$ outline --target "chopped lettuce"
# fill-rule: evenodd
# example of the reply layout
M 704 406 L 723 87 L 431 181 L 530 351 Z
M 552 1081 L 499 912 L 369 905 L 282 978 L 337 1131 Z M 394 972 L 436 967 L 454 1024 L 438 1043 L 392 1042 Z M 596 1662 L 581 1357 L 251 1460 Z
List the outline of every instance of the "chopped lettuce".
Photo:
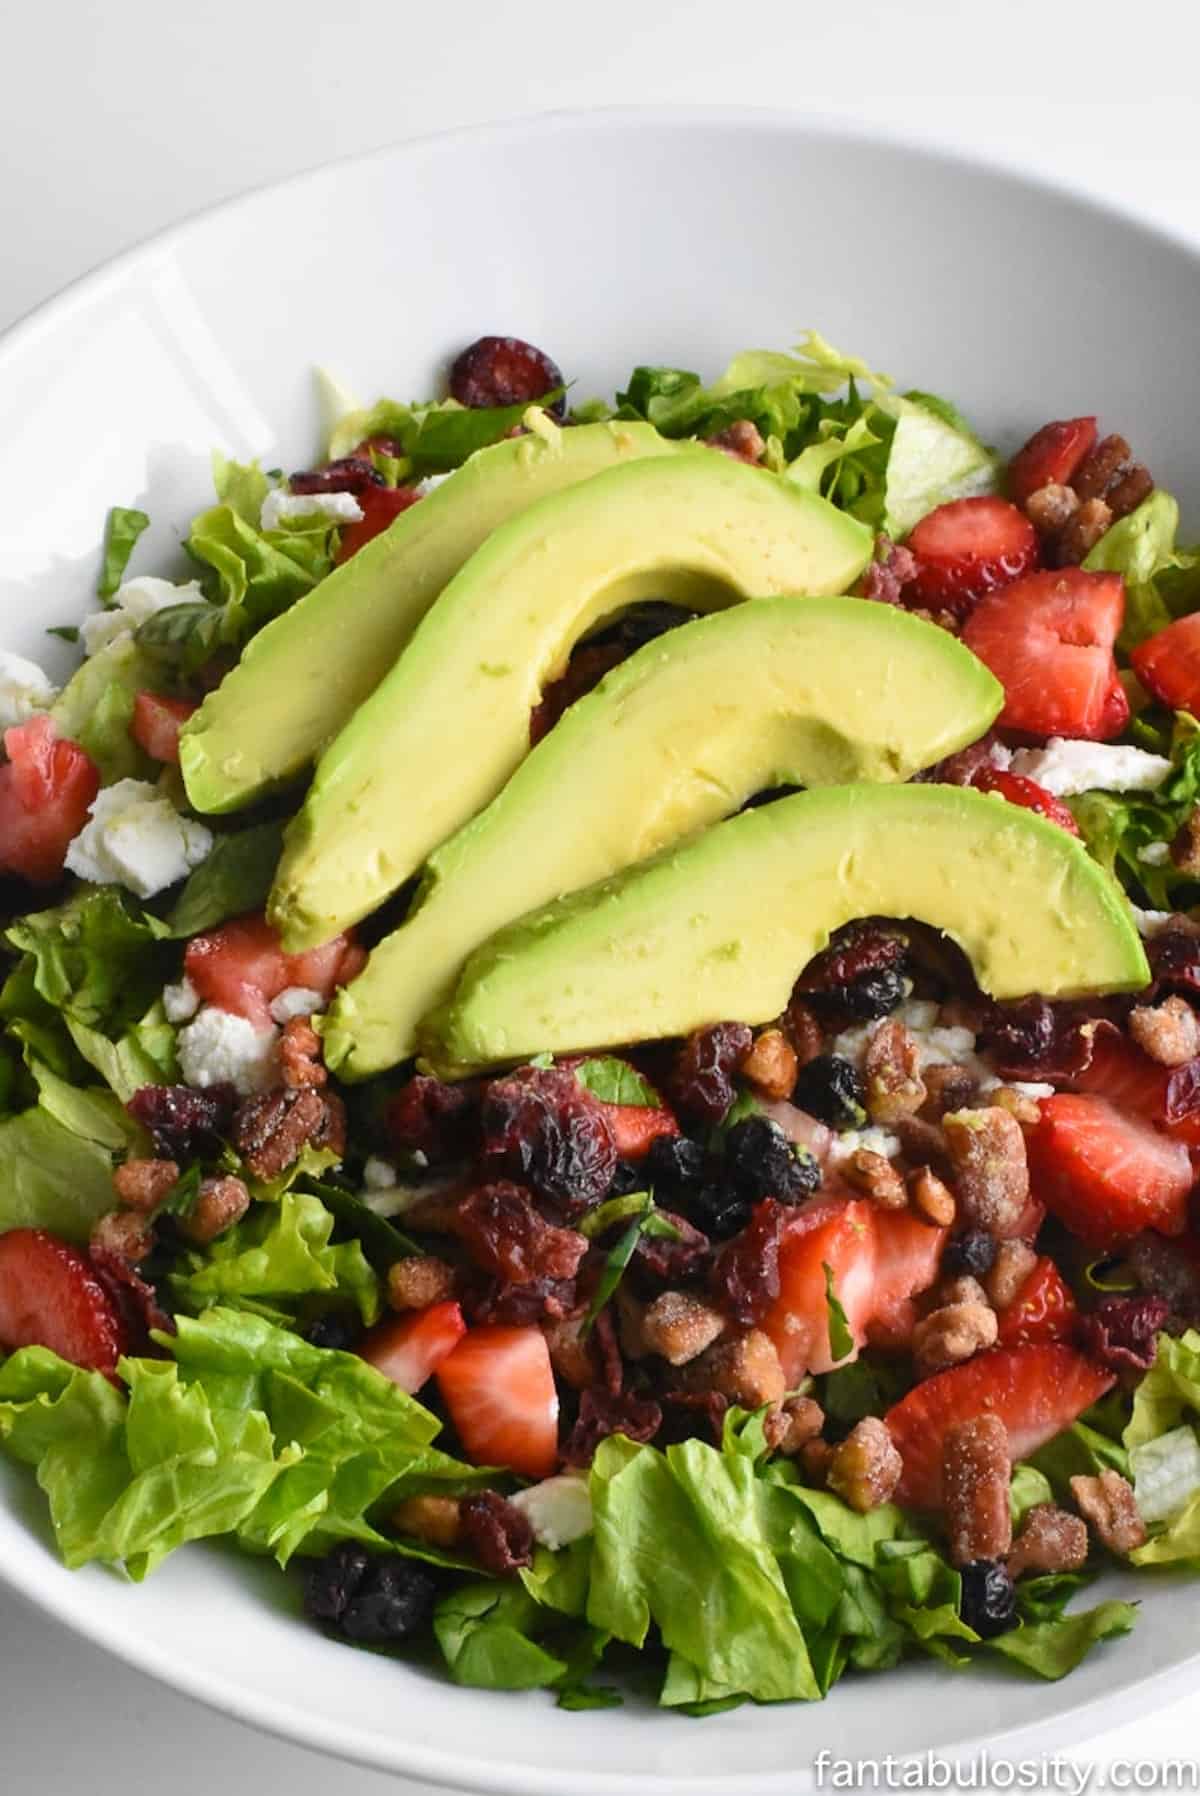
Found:
M 574 1069 L 580 1084 L 602 1102 L 651 1108 L 660 1102 L 653 1089 L 629 1062 L 610 1056 L 587 1058 Z
M 1193 1427 L 1181 1426 L 1130 1450 L 1130 1463 L 1137 1506 L 1143 1520 L 1149 1525 L 1171 1520 L 1200 1494 L 1200 1442 Z
M 130 635 L 107 644 L 82 663 L 64 687 L 50 713 L 60 733 L 79 742 L 97 763 L 104 785 L 120 779 L 153 777 L 154 765 L 128 734 L 137 692 L 155 683 L 152 666 Z
M 287 1310 L 295 1301 L 317 1294 L 355 1305 L 367 1325 L 377 1320 L 381 1307 L 379 1281 L 357 1240 L 332 1245 L 335 1217 L 317 1195 L 294 1190 L 284 1193 L 277 1208 L 260 1204 L 241 1222 L 214 1241 L 205 1254 L 188 1254 L 170 1280 L 175 1299 L 185 1310 L 200 1311 L 217 1304 L 238 1306 L 242 1300 L 264 1300 L 272 1307 Z
M 1143 859 L 1143 851 L 1159 844 L 1168 845 L 1200 800 L 1200 723 L 1184 711 L 1176 714 L 1169 750 L 1173 768 L 1156 792 L 1121 794 L 1090 792 L 1069 801 L 1087 847 L 1095 859 L 1120 881 L 1135 902 L 1160 910 L 1184 909 L 1195 902 L 1200 893 L 1196 879 L 1178 870 L 1169 859 Z
M 337 523 L 322 513 L 283 519 L 278 529 L 263 532 L 256 523 L 247 522 L 229 502 L 212 507 L 194 520 L 186 546 L 193 558 L 213 569 L 217 594 L 223 603 L 219 640 L 237 647 L 263 625 L 286 610 L 328 574 L 334 565 Z
M 1124 1433 L 1138 1506 L 1150 1530 L 1150 1538 L 1130 1556 L 1136 1565 L 1175 1564 L 1200 1569 L 1200 1444 L 1196 1441 L 1200 1420 L 1200 1332 L 1191 1329 L 1180 1337 L 1159 1335 L 1155 1364 L 1144 1374 L 1133 1395 L 1132 1412 Z
M 1040 1622 L 1028 1622 L 985 1643 L 986 1649 L 1039 1676 L 1052 1681 L 1060 1679 L 1075 1669 L 1097 1643 L 1131 1632 L 1137 1617 L 1137 1607 L 1131 1602 L 1110 1599 L 1089 1610 Z
M 1131 1449 L 1136 1449 L 1172 1430 L 1185 1420 L 1200 1420 L 1200 1331 L 1190 1330 L 1178 1338 L 1160 1334 L 1155 1363 L 1142 1377 L 1134 1394 L 1132 1415 L 1124 1434 L 1124 1444 Z
M 77 1133 L 57 1118 L 46 1105 L 40 1103 L 0 1122 L 0 1233 L 19 1227 L 40 1227 L 75 1242 L 87 1241 L 93 1222 L 113 1207 L 113 1151 L 90 1134 Z
M 932 508 L 951 500 L 993 492 L 997 489 L 1000 465 L 998 457 L 980 441 L 956 413 L 928 395 L 884 396 L 877 403 L 895 422 L 887 460 L 884 528 L 892 537 L 904 537 Z
M 509 406 L 465 408 L 455 400 L 407 405 L 383 398 L 368 410 L 355 409 L 342 413 L 331 430 L 328 447 L 330 458 L 349 456 L 366 438 L 385 437 L 398 445 L 399 455 L 373 455 L 372 460 L 391 485 L 415 476 L 453 471 L 478 450 L 503 440 L 523 422 L 530 405 L 524 401 Z M 552 405 L 563 396 L 560 388 L 542 397 L 541 406 Z
M 112 507 L 107 516 L 101 572 L 97 587 L 97 595 L 103 600 L 108 600 L 117 592 L 138 539 L 149 526 L 150 520 L 145 512 L 134 508 Z
M 1112 571 L 1124 575 L 1126 599 L 1124 622 L 1117 646 L 1126 653 L 1172 621 L 1173 613 L 1163 583 L 1164 576 L 1200 568 L 1200 554 L 1185 554 L 1175 546 L 1180 514 L 1178 504 L 1170 494 L 1158 489 L 1127 516 L 1114 523 L 1087 556 L 1082 566 L 1089 571 Z M 1193 601 L 1200 602 L 1200 590 Z

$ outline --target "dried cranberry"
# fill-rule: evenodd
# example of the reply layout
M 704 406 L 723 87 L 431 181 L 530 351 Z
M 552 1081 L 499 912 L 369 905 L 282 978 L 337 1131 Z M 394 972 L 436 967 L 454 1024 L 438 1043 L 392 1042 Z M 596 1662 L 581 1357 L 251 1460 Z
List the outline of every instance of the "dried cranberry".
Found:
M 317 469 L 300 471 L 292 474 L 288 483 L 290 492 L 297 495 L 336 493 L 360 494 L 372 487 L 385 485 L 383 477 L 367 458 L 354 455 L 332 461 Z
M 544 687 L 539 703 L 530 713 L 530 746 L 535 747 L 545 737 L 569 707 L 596 687 L 607 672 L 627 658 L 627 652 L 618 642 L 599 645 L 583 645 L 573 653 L 564 673 Z
M 828 991 L 807 991 L 805 995 L 808 1002 L 823 1013 L 832 1013 L 837 1020 L 845 1018 L 861 1021 L 878 1020 L 892 1013 L 903 1001 L 906 990 L 903 974 L 897 969 L 886 968 L 865 974 L 847 985 Z
M 172 1335 L 177 1331 L 174 1319 L 161 1308 L 155 1289 L 118 1253 L 94 1245 L 88 1253 L 97 1277 L 125 1322 L 131 1353 L 142 1354 L 155 1351 L 149 1335 L 152 1329 Z
M 975 775 L 984 767 L 995 764 L 992 755 L 993 748 L 999 744 L 999 738 L 994 731 L 989 731 L 983 737 L 916 775 L 915 779 L 919 782 L 963 786 L 971 785 Z
M 458 1235 L 477 1266 L 511 1284 L 520 1285 L 539 1278 L 572 1279 L 587 1251 L 587 1241 L 575 1231 L 551 1225 L 537 1212 L 527 1191 L 514 1184 L 502 1181 L 476 1188 L 457 1204 Z
M 1190 1326 L 1200 1324 L 1200 1269 L 1182 1250 L 1179 1242 L 1171 1241 L 1152 1231 L 1146 1231 L 1130 1244 L 1127 1257 L 1139 1283 L 1145 1292 L 1166 1300 L 1171 1316 Z
M 710 1252 L 709 1237 L 683 1217 L 667 1209 L 659 1213 L 672 1223 L 678 1232 L 679 1239 L 674 1240 L 642 1234 L 636 1252 L 636 1260 L 639 1266 L 658 1279 L 672 1283 L 695 1276 L 702 1268 Z
M 576 1282 L 572 1279 L 557 1279 L 539 1277 L 519 1284 L 493 1279 L 477 1285 L 463 1296 L 463 1308 L 472 1324 L 494 1324 L 506 1326 L 532 1326 L 544 1320 L 561 1321 L 577 1309 Z
M 808 999 L 813 993 L 826 992 L 834 994 L 875 974 L 902 971 L 908 955 L 909 945 L 907 938 L 892 926 L 873 919 L 867 919 L 848 925 L 837 934 L 826 949 L 812 959 L 799 978 L 796 989 Z
M 1038 996 L 1011 1003 L 993 1005 L 985 1016 L 980 1032 L 980 1044 L 991 1056 L 1001 1076 L 1022 1079 L 1068 1080 L 1086 1068 L 1092 1059 L 1095 1019 L 1077 1006 L 1053 1005 Z
M 613 1321 L 610 1306 L 604 1306 L 596 1317 L 593 1332 L 593 1338 L 601 1356 L 604 1387 L 612 1397 L 618 1395 L 623 1391 L 625 1375 L 616 1328 Z
M 449 389 L 451 396 L 461 404 L 470 408 L 502 407 L 533 403 L 565 384 L 558 366 L 543 352 L 529 343 L 511 336 L 483 336 L 467 347 L 455 360 L 450 370 Z M 566 401 L 564 394 L 548 409 L 558 418 L 565 416 Z
M 718 1444 L 722 1441 L 724 1420 L 730 1401 L 723 1393 L 711 1389 L 703 1391 L 674 1391 L 666 1393 L 663 1398 L 664 1410 L 663 1439 L 667 1443 L 696 1437 L 698 1424 L 705 1425 L 711 1438 Z
M 604 1389 L 589 1389 L 582 1394 L 576 1420 L 564 1445 L 562 1457 L 565 1464 L 574 1467 L 589 1467 L 600 1441 L 614 1434 L 621 1434 L 633 1442 L 643 1443 L 655 1438 L 662 1424 L 662 1412 L 658 1403 L 630 1392 L 614 1395 Z
M 141 1087 L 125 1106 L 129 1113 L 151 1133 L 157 1156 L 182 1162 L 195 1158 L 211 1157 L 220 1151 L 222 1140 L 230 1132 L 238 1095 L 231 1084 L 220 1083 L 201 1090 L 186 1085 Z
M 1164 1106 L 1164 1118 L 1169 1123 L 1176 1123 L 1193 1114 L 1200 1106 L 1200 1057 L 1170 1070 L 1166 1084 Z
M 1200 993 L 1200 936 L 1185 929 L 1168 927 L 1147 942 L 1146 949 L 1157 992 L 1175 991 L 1184 994 Z
M 1118 1297 L 1105 1299 L 1094 1311 L 1081 1317 L 1078 1324 L 1078 1338 L 1084 1350 L 1110 1370 L 1146 1370 L 1155 1363 L 1157 1348 L 1157 1337 L 1170 1313 L 1170 1305 L 1160 1296 Z
M 450 1085 L 432 1077 L 418 1074 L 409 1079 L 388 1103 L 385 1113 L 385 1125 L 393 1147 L 402 1151 L 423 1153 L 431 1164 L 459 1158 L 473 1151 L 477 1138 L 478 1096 L 476 1088 L 466 1085 Z
M 795 1149 L 779 1125 L 766 1116 L 751 1116 L 736 1124 L 728 1133 L 724 1142 L 723 1165 L 724 1177 L 738 1194 L 750 1201 L 769 1196 L 785 1203 L 799 1203 L 814 1193 L 821 1181 L 820 1168 L 812 1155 Z
M 618 1158 L 612 1128 L 603 1106 L 566 1069 L 526 1067 L 505 1078 L 491 1081 L 485 1089 L 482 1114 L 485 1166 L 520 1179 L 567 1216 L 576 1215 L 600 1202 L 611 1189 Z
M 744 1326 L 752 1326 L 762 1319 L 780 1292 L 779 1255 L 786 1209 L 770 1196 L 755 1205 L 748 1225 L 717 1252 L 711 1268 L 709 1284 L 716 1302 L 732 1320 Z
M 723 1120 L 736 1095 L 735 1076 L 752 1043 L 752 1031 L 745 1023 L 723 1022 L 696 1031 L 687 1037 L 678 1053 L 670 1080 L 670 1094 L 677 1108 L 691 1121 L 703 1124 L 716 1124 Z
M 532 1526 L 523 1512 L 495 1491 L 484 1490 L 465 1499 L 460 1506 L 460 1528 L 464 1543 L 473 1553 L 485 1570 L 497 1576 L 510 1575 L 532 1563 L 534 1538 Z

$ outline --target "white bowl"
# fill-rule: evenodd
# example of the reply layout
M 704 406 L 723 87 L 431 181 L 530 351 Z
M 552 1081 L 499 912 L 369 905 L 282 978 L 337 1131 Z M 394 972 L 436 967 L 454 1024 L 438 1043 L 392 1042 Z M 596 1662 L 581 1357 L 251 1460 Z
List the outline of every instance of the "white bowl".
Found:
M 1129 437 L 1197 524 L 1200 508 L 1192 350 L 1200 261 L 1184 247 L 1066 194 L 957 160 L 767 114 L 702 113 L 560 116 L 401 146 L 292 181 L 200 217 L 81 282 L 0 342 L 0 631 L 4 644 L 62 667 L 69 653 L 42 632 L 81 614 L 95 585 L 102 520 L 110 504 L 141 505 L 154 519 L 135 567 L 169 572 L 186 522 L 207 499 L 209 449 L 296 468 L 313 459 L 319 429 L 312 367 L 329 368 L 364 398 L 428 393 L 448 355 L 483 331 L 515 332 L 547 348 L 585 393 L 610 392 L 635 362 L 670 362 L 713 374 L 741 346 L 787 346 L 808 325 L 910 384 L 948 395 L 1005 448 L 1047 418 L 1095 410 Z M 462 1691 L 438 1675 L 331 1643 L 299 1620 L 295 1580 L 228 1552 L 188 1547 L 137 1589 L 101 1571 L 65 1572 L 49 1544 L 42 1498 L 24 1470 L 0 1464 L 0 1572 L 34 1601 L 100 1646 L 229 1714 L 345 1757 L 472 1790 L 536 1793 L 799 1791 L 821 1747 L 850 1756 L 1061 1744 L 1167 1699 L 1196 1663 L 1195 1597 L 1187 1586 L 1146 1576 L 1124 1581 L 1145 1602 L 1136 1634 L 1100 1650 L 1065 1684 L 1049 1685 L 982 1668 L 954 1678 L 933 1663 L 844 1682 L 824 1706 L 751 1707 L 699 1722 L 640 1705 L 593 1713 L 560 1713 L 548 1698 Z

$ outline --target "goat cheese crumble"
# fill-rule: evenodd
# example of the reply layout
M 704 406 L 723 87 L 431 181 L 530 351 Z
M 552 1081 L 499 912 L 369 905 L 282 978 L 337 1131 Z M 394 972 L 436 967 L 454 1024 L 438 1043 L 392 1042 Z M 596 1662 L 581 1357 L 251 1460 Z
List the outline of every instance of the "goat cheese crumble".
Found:
M 213 847 L 213 834 L 203 825 L 181 815 L 157 787 L 143 780 L 123 779 L 100 791 L 89 810 L 89 821 L 69 845 L 65 859 L 66 870 L 93 884 L 122 884 L 144 900 L 178 882 L 205 859 Z
M 555 1551 L 592 1532 L 593 1518 L 587 1475 L 565 1473 L 553 1476 L 516 1493 L 510 1500 L 526 1517 L 539 1544 Z
M 178 984 L 168 984 L 163 991 L 162 998 L 164 1013 L 168 1021 L 174 1024 L 186 1022 L 195 1016 L 200 1006 L 200 995 L 186 974 Z
M 153 576 L 140 576 L 123 584 L 115 594 L 111 608 L 92 613 L 82 621 L 80 633 L 85 655 L 90 657 L 111 644 L 130 636 L 150 617 L 162 610 L 176 605 L 203 601 L 205 595 L 197 581 L 178 584 Z
M 1147 791 L 1156 789 L 1172 769 L 1169 759 L 1134 747 L 1051 737 L 1043 749 L 1020 749 L 1013 754 L 1011 766 L 1014 773 L 1031 779 L 1056 797 L 1076 796 L 1094 790 L 1117 791 Z
M 8 651 L 0 651 L 0 731 L 19 726 L 35 714 L 49 709 L 58 693 L 42 669 L 34 662 Z
M 177 1053 L 185 1082 L 202 1090 L 221 1083 L 232 1083 L 241 1097 L 256 1095 L 278 1083 L 278 1033 L 273 1027 L 258 1031 L 248 1019 L 213 1006 L 203 1006 L 177 1037 Z
M 334 522 L 347 523 L 362 521 L 364 513 L 353 494 L 344 492 L 304 494 L 293 494 L 283 487 L 278 487 L 269 492 L 263 501 L 260 514 L 260 526 L 263 532 L 277 530 L 282 520 L 324 515 Z
M 321 992 L 311 988 L 289 987 L 279 993 L 270 1006 L 271 1016 L 276 1023 L 281 1025 L 296 1017 L 306 1017 L 325 1009 L 326 1001 Z

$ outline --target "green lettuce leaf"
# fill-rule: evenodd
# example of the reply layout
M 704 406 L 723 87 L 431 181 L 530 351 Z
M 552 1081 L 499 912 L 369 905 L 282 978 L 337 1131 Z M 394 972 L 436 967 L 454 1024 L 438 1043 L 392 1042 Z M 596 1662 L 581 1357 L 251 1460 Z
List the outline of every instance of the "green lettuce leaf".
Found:
M 245 1219 L 216 1239 L 204 1253 L 189 1253 L 182 1263 L 187 1270 L 173 1272 L 170 1284 L 180 1306 L 198 1312 L 216 1304 L 235 1305 L 244 1299 L 262 1299 L 285 1310 L 303 1297 L 320 1294 L 354 1305 L 368 1326 L 379 1318 L 381 1304 L 379 1280 L 356 1240 L 337 1245 L 330 1244 L 336 1220 L 317 1195 L 294 1190 L 284 1193 L 277 1207 L 257 1205 Z
M 214 570 L 218 594 L 224 604 L 220 633 L 223 642 L 240 646 L 254 631 L 287 609 L 332 571 L 338 525 L 321 513 L 283 520 L 278 529 L 266 532 L 244 519 L 231 504 L 219 504 L 194 519 L 186 546 L 194 559 Z
M 986 1649 L 1048 1680 L 1055 1681 L 1073 1671 L 1097 1643 L 1131 1632 L 1138 1614 L 1135 1605 L 1125 1601 L 1108 1600 L 1089 1610 L 1047 1621 L 1028 1623 L 986 1642 Z
M 465 408 L 455 400 L 407 405 L 383 398 L 370 408 L 345 411 L 337 420 L 330 433 L 328 448 L 331 459 L 346 456 L 368 437 L 387 437 L 399 446 L 400 456 L 371 457 L 390 484 L 425 474 L 450 472 L 463 464 L 475 451 L 503 440 L 522 423 L 530 407 L 525 401 L 510 406 Z M 563 394 L 558 388 L 539 403 L 552 406 Z
M 223 605 L 206 600 L 196 600 L 165 608 L 145 620 L 136 632 L 137 649 L 156 669 L 183 679 L 190 678 L 214 658 L 225 640 L 226 613 Z
M 149 527 L 150 519 L 143 511 L 130 508 L 114 507 L 109 510 L 106 525 L 101 572 L 96 591 L 100 598 L 106 600 L 112 597 L 121 585 L 125 571 L 139 537 Z
M 1172 610 L 1164 594 L 1163 577 L 1173 572 L 1190 570 L 1200 565 L 1200 555 L 1185 555 L 1175 546 L 1180 513 L 1176 500 L 1168 493 L 1157 489 L 1129 515 L 1114 523 L 1085 558 L 1083 565 L 1087 571 L 1111 571 L 1123 574 L 1126 584 L 1126 607 L 1118 647 L 1126 653 L 1172 621 Z
M 153 777 L 154 766 L 127 734 L 137 692 L 155 684 L 155 669 L 131 636 L 105 645 L 81 664 L 64 687 L 50 713 L 59 733 L 79 742 L 96 761 L 105 785 L 125 777 Z
M 242 464 L 225 457 L 220 451 L 214 451 L 212 458 L 213 483 L 218 502 L 229 506 L 243 522 L 258 530 L 262 506 L 274 483 L 259 467 L 257 461 Z
M 114 1161 L 112 1149 L 89 1133 L 80 1133 L 57 1118 L 43 1102 L 0 1122 L 0 1233 L 19 1227 L 40 1227 L 74 1242 L 86 1242 L 95 1221 L 113 1207 L 112 1173 Z M 103 1094 L 87 1093 L 81 1095 L 89 1100 Z M 98 1118 L 91 1126 L 101 1126 Z
M 658 1105 L 660 1100 L 650 1085 L 627 1061 L 611 1056 L 586 1058 L 575 1070 L 578 1081 L 601 1102 L 623 1105 L 653 1107 Z
M 932 509 L 951 500 L 996 491 L 1000 465 L 997 455 L 983 444 L 951 408 L 927 395 L 910 394 L 906 396 L 880 395 L 876 402 L 895 422 L 887 461 L 884 528 L 891 537 L 903 537 Z
M 83 1059 L 102 1075 L 111 1090 L 124 1105 L 139 1089 L 150 1084 L 173 1084 L 180 1075 L 176 1053 L 177 1030 L 165 1018 L 161 1001 L 157 999 L 145 1015 L 114 1040 L 68 1015 L 65 1020 L 71 1040 Z
M 1173 768 L 1155 793 L 1113 794 L 1093 791 L 1068 801 L 1089 851 L 1124 887 L 1135 903 L 1159 910 L 1186 909 L 1200 897 L 1200 882 L 1177 869 L 1168 858 L 1160 865 L 1144 861 L 1140 852 L 1157 844 L 1168 845 L 1200 800 L 1200 723 L 1185 712 L 1176 713 L 1169 750 Z
M 1174 1429 L 1183 1421 L 1200 1419 L 1200 1331 L 1189 1330 L 1181 1336 L 1159 1335 L 1155 1364 L 1143 1376 L 1134 1393 L 1132 1414 L 1123 1436 L 1125 1447 L 1135 1449 Z
M 282 848 L 283 822 L 269 821 L 227 834 L 217 836 L 209 856 L 190 873 L 166 920 L 173 936 L 186 940 L 231 918 L 261 908 L 271 887 Z

